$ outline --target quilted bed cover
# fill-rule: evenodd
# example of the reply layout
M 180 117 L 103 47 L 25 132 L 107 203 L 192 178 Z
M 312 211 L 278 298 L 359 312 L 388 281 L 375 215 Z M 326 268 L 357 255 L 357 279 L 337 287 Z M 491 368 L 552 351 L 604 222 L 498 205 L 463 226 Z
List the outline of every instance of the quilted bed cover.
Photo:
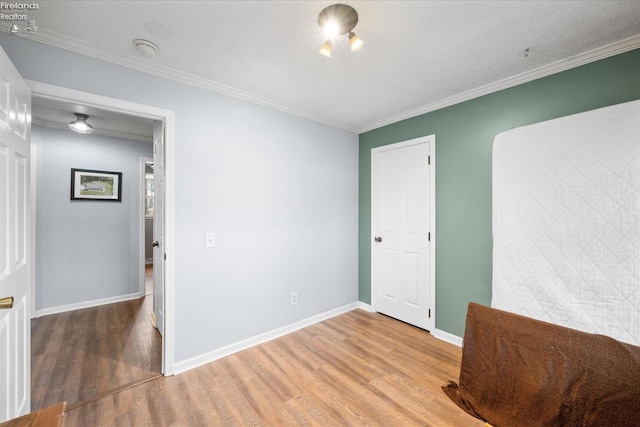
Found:
M 634 101 L 506 131 L 496 136 L 493 148 L 493 238 L 494 242 L 492 307 L 586 332 L 605 335 L 626 343 L 640 345 L 640 101 Z

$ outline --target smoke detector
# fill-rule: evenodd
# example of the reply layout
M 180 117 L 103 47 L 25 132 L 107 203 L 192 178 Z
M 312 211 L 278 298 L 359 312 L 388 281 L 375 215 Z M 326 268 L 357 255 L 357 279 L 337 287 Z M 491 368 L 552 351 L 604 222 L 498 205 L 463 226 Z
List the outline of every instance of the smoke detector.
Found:
M 152 42 L 144 39 L 133 39 L 133 44 L 137 51 L 137 52 L 146 57 L 152 57 L 156 56 L 159 50 L 158 46 Z

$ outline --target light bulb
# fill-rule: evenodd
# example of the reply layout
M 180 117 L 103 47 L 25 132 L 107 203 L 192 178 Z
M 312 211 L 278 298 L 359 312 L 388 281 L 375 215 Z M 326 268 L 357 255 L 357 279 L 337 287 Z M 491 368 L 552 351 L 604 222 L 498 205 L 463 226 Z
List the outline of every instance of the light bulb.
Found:
M 330 40 L 326 40 L 319 51 L 319 53 L 322 55 L 329 58 L 331 57 L 331 44 Z
M 350 48 L 352 52 L 354 52 L 358 50 L 362 47 L 364 43 L 354 32 L 350 32 L 349 35 Z
M 76 115 L 76 119 L 68 124 L 71 129 L 77 133 L 86 134 L 93 132 L 93 127 L 87 123 L 88 116 L 84 114 L 74 113 Z
M 324 25 L 323 29 L 324 33 L 327 38 L 332 38 L 336 37 L 339 33 L 339 27 L 337 23 L 333 20 L 328 20 Z

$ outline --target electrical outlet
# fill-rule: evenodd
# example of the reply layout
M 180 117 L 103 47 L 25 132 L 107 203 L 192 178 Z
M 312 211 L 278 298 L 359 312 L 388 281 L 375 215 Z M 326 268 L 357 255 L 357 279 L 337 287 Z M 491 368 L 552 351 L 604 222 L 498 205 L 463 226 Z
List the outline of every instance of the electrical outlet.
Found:
M 291 295 L 291 304 L 294 305 L 298 303 L 298 293 L 296 292 L 292 292 Z

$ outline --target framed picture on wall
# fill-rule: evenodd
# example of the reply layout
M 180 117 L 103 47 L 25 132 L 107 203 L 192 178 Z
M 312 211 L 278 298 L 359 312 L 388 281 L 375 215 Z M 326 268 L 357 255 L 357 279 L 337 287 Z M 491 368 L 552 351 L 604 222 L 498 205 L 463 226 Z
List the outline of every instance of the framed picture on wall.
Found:
M 77 169 L 71 168 L 71 200 L 115 201 L 121 202 L 122 178 L 122 172 L 116 172 L 82 169 Z

